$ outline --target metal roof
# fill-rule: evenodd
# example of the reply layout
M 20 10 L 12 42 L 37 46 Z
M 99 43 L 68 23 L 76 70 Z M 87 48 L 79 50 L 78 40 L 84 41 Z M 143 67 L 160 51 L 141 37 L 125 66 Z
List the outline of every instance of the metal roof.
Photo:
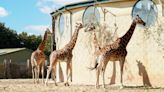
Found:
M 0 55 L 8 54 L 11 53 L 23 50 L 28 49 L 26 48 L 9 48 L 5 49 L 0 49 Z
M 53 15 L 57 13 L 60 13 L 60 11 L 68 10 L 69 9 L 78 8 L 86 6 L 88 6 L 96 4 L 100 4 L 104 3 L 111 2 L 124 1 L 122 0 L 87 0 L 89 1 L 84 1 L 76 3 L 74 3 L 63 6 L 60 8 L 56 10 L 49 14 Z

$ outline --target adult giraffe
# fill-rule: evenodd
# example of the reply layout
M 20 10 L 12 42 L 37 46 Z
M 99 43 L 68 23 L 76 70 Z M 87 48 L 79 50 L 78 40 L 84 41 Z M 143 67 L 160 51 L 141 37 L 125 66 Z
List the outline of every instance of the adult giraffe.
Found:
M 46 58 L 44 52 L 45 44 L 47 39 L 47 35 L 52 33 L 50 31 L 48 28 L 45 32 L 44 37 L 42 41 L 39 45 L 37 49 L 32 53 L 31 58 L 32 73 L 32 77 L 34 81 L 35 84 L 35 82 L 38 83 L 39 81 L 39 77 L 40 71 L 41 69 L 42 77 L 42 83 L 44 80 L 44 67 Z
M 97 61 L 96 62 L 95 67 L 90 68 L 91 70 L 96 69 L 96 83 L 95 87 L 98 88 L 99 86 L 99 79 L 100 71 L 102 72 L 103 86 L 105 89 L 105 79 L 104 77 L 105 71 L 108 61 L 120 61 L 120 65 L 121 69 L 120 67 L 121 75 L 121 79 L 120 81 L 122 86 L 123 78 L 122 80 L 123 70 L 124 64 L 127 53 L 127 52 L 126 48 L 132 36 L 134 31 L 137 24 L 140 24 L 145 25 L 145 22 L 137 15 L 133 20 L 133 21 L 129 29 L 126 33 L 126 34 L 116 40 L 113 44 L 107 45 L 101 49 L 96 52 L 97 57 Z
M 67 79 L 65 83 L 65 86 L 69 86 L 68 80 L 70 76 L 71 78 L 71 82 L 72 80 L 72 60 L 73 54 L 72 56 L 72 51 L 74 48 L 78 37 L 79 31 L 82 27 L 83 29 L 83 25 L 80 23 L 75 23 L 77 24 L 76 27 L 75 31 L 72 37 L 71 38 L 71 39 L 68 44 L 66 44 L 64 48 L 57 50 L 53 51 L 50 55 L 50 66 L 49 66 L 47 71 L 47 75 L 46 79 L 45 84 L 47 84 L 50 73 L 52 70 L 53 68 L 54 72 L 54 76 L 55 76 L 54 82 L 55 80 L 55 85 L 57 85 L 56 82 L 56 65 L 58 61 L 65 62 L 67 63 L 66 72 Z M 69 71 L 69 75 L 68 73 Z

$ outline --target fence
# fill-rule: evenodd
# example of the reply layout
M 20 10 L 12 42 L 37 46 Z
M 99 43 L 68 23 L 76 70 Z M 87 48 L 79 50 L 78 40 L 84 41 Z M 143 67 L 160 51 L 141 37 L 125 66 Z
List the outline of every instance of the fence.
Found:
M 5 59 L 3 63 L 4 64 L 0 66 L 2 66 L 1 71 L 1 76 L 0 77 L 3 78 L 11 79 L 12 78 L 30 78 L 31 76 L 31 65 L 29 61 L 30 60 L 27 60 L 27 64 L 25 63 L 26 64 L 12 63 L 12 60 L 9 60 Z

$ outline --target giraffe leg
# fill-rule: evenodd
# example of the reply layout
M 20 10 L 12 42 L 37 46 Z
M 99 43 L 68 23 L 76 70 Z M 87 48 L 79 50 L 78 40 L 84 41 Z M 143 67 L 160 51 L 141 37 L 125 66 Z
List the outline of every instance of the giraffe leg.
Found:
M 72 61 L 70 64 L 70 80 L 72 83 Z
M 41 70 L 42 76 L 42 83 L 44 83 L 44 64 L 43 62 Z
M 69 86 L 68 81 L 69 77 L 68 73 L 69 75 L 69 62 L 67 62 L 66 71 L 66 79 L 67 77 L 65 84 L 64 82 L 65 86 Z
M 56 79 L 56 63 L 53 68 L 53 73 L 55 86 L 57 86 Z
M 125 58 L 124 58 L 120 60 L 120 69 L 121 75 L 120 73 L 121 77 L 121 81 L 120 79 L 121 85 L 123 88 L 123 70 L 124 66 Z
M 97 78 L 95 88 L 99 88 L 99 80 L 100 70 L 98 69 L 96 69 L 96 80 Z
M 39 78 L 40 70 L 40 66 L 38 64 L 37 71 L 37 83 L 39 83 Z
M 45 84 L 46 86 L 49 78 L 49 76 L 52 70 L 52 66 L 50 66 L 49 68 L 48 66 L 47 73 Z
M 34 71 L 35 67 L 33 66 L 32 67 L 32 78 L 35 84 L 35 74 L 34 76 L 35 70 Z
M 103 84 L 103 88 L 105 88 L 105 72 L 107 64 L 107 62 L 103 61 L 102 64 L 103 62 L 102 69 L 102 78 Z
M 34 69 L 34 80 L 36 84 L 37 82 L 37 75 L 38 77 L 37 69 L 37 65 Z

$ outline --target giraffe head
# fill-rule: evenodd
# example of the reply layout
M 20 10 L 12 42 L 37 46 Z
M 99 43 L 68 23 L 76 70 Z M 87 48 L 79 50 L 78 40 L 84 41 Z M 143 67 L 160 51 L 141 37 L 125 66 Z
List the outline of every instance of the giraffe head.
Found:
M 134 19 L 133 21 L 138 24 L 144 25 L 144 27 L 146 23 L 138 16 L 140 15 L 137 15 Z
M 82 23 L 76 23 L 76 29 L 80 29 L 84 27 L 83 26 Z
M 92 23 L 91 23 L 87 25 L 85 29 L 85 33 L 86 32 L 92 31 L 96 29 L 95 25 Z
M 45 32 L 47 34 L 51 34 L 51 31 L 47 28 Z

